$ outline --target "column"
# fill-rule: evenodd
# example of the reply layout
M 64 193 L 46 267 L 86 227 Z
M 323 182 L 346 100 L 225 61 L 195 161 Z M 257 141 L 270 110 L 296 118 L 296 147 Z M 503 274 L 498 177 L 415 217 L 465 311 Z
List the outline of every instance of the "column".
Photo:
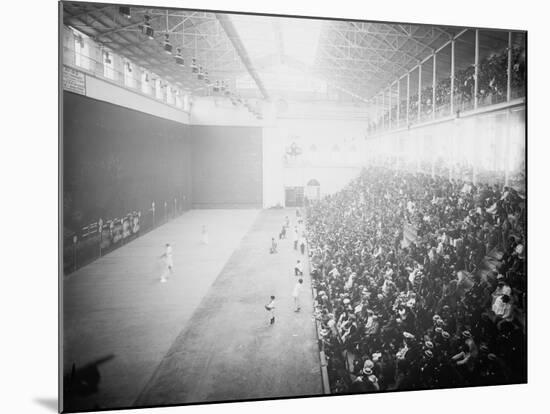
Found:
M 508 32 L 508 46 L 507 67 L 507 102 L 510 102 L 511 98 L 511 78 L 512 56 L 512 32 Z
M 436 99 L 436 54 L 434 54 L 433 57 L 433 68 L 432 89 L 432 119 L 435 119 Z
M 418 103 L 417 114 L 418 118 L 417 121 L 420 122 L 421 116 L 421 99 L 422 79 L 422 64 L 420 63 L 418 67 L 419 71 L 418 90 L 418 97 L 417 95 L 418 100 L 417 105 Z
M 397 124 L 397 128 L 399 128 L 400 122 L 400 105 L 401 101 L 400 96 L 400 79 L 398 79 L 397 82 Z
M 474 66 L 475 64 L 474 81 L 474 109 L 477 109 L 478 103 L 478 90 L 479 60 L 479 29 L 476 29 L 475 34 L 475 59 Z
M 391 129 L 392 125 L 392 96 L 391 85 L 390 83 L 388 90 L 389 108 L 389 129 Z
M 506 125 L 505 148 L 504 159 L 505 171 L 505 186 L 508 186 L 509 182 L 510 164 L 509 156 L 510 158 L 510 133 L 511 135 L 510 128 L 510 108 L 506 112 Z
M 410 72 L 408 72 L 407 75 L 407 85 L 406 104 L 406 122 L 408 128 L 409 122 L 409 114 L 410 94 Z
M 450 72 L 451 80 L 450 102 L 450 110 L 451 116 L 454 112 L 454 92 L 455 70 L 455 41 L 453 38 L 451 41 L 451 74 Z
M 383 90 L 382 92 L 382 127 L 383 131 L 385 127 L 385 94 Z

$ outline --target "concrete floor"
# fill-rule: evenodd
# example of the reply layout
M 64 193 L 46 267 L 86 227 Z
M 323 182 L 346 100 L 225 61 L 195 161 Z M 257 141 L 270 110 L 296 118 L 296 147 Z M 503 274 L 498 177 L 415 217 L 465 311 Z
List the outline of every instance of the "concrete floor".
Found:
M 77 367 L 106 355 L 114 355 L 113 359 L 100 366 L 101 380 L 98 393 L 71 401 L 74 409 L 107 408 L 322 394 L 318 352 L 313 321 L 309 277 L 305 277 L 301 313 L 294 313 L 291 294 L 295 281 L 293 265 L 299 254 L 292 249 L 292 239 L 283 240 L 276 255 L 268 254 L 271 236 L 277 235 L 285 215 L 291 216 L 292 211 L 278 210 L 253 211 L 249 210 L 194 210 L 81 269 L 64 281 L 65 314 L 64 367 L 67 372 L 74 360 Z M 168 283 L 160 284 L 158 278 L 161 268 L 159 257 L 166 241 L 173 243 L 175 274 Z M 277 323 L 269 327 L 267 313 L 263 307 L 272 293 L 277 297 Z M 211 243 L 206 247 L 200 243 L 201 224 L 208 224 Z
M 64 296 L 64 351 L 63 364 L 65 373 L 69 371 L 73 362 L 79 368 L 101 357 L 113 355 L 113 359 L 100 366 L 101 380 L 98 393 L 69 401 L 71 407 L 86 409 L 131 406 L 169 348 L 182 330 L 231 255 L 258 215 L 258 210 L 193 210 L 116 250 L 74 273 L 63 281 Z M 173 245 L 174 274 L 168 283 L 160 284 L 159 280 L 163 267 L 159 257 L 163 252 L 166 241 Z M 204 223 L 209 231 L 209 245 L 201 245 L 201 228 Z

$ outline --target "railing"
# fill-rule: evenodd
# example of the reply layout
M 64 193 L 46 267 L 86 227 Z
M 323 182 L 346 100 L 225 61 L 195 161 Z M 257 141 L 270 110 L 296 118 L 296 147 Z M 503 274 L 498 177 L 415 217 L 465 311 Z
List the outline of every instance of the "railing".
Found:
M 168 222 L 180 216 L 187 210 L 184 198 L 180 197 L 170 201 L 158 202 L 152 202 L 150 209 L 143 211 L 131 211 L 121 217 L 101 218 L 96 222 L 90 223 L 74 231 L 64 229 L 63 242 L 63 270 L 65 275 L 69 275 L 84 266 Z
M 432 101 L 434 94 L 432 85 L 422 89 L 420 102 L 417 94 L 409 96 L 407 105 L 407 99 L 400 96 L 399 101 L 399 117 L 397 104 L 394 100 L 392 107 L 380 108 L 379 117 L 369 124 L 368 133 L 372 135 L 391 130 L 402 128 L 440 118 L 481 107 L 485 107 L 525 97 L 526 88 L 525 73 L 525 63 L 521 57 L 524 50 L 520 48 L 511 49 L 509 75 L 506 59 L 508 50 L 501 54 L 489 57 L 480 63 L 479 67 L 477 96 L 475 96 L 475 73 L 472 66 L 455 74 L 451 108 L 451 84 L 450 79 L 442 79 L 435 86 L 435 105 Z M 420 111 L 418 107 L 420 103 Z

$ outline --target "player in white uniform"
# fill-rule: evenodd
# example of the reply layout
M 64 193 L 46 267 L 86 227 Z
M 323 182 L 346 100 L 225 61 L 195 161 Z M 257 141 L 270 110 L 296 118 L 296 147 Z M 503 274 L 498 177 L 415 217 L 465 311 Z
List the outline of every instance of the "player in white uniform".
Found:
M 293 290 L 292 297 L 293 295 L 295 307 L 295 312 L 299 312 L 301 308 L 300 305 L 299 295 L 302 288 L 303 279 L 299 278 Z
M 270 298 L 270 302 L 266 305 L 265 304 L 265 308 L 269 313 L 270 321 L 270 325 L 273 325 L 275 322 L 275 296 L 271 296 Z
M 165 249 L 165 253 L 160 257 L 164 259 L 166 267 L 161 276 L 161 282 L 163 283 L 167 281 L 167 276 L 168 274 L 172 275 L 173 271 L 173 267 L 172 248 L 170 244 L 166 242 Z

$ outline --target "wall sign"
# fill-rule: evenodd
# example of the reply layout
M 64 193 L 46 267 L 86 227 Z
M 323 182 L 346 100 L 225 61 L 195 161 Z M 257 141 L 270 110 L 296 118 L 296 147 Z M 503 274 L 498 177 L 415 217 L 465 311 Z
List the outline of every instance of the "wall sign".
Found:
M 84 95 L 86 95 L 86 81 L 84 73 L 67 66 L 63 66 L 63 86 L 64 90 L 66 90 Z

